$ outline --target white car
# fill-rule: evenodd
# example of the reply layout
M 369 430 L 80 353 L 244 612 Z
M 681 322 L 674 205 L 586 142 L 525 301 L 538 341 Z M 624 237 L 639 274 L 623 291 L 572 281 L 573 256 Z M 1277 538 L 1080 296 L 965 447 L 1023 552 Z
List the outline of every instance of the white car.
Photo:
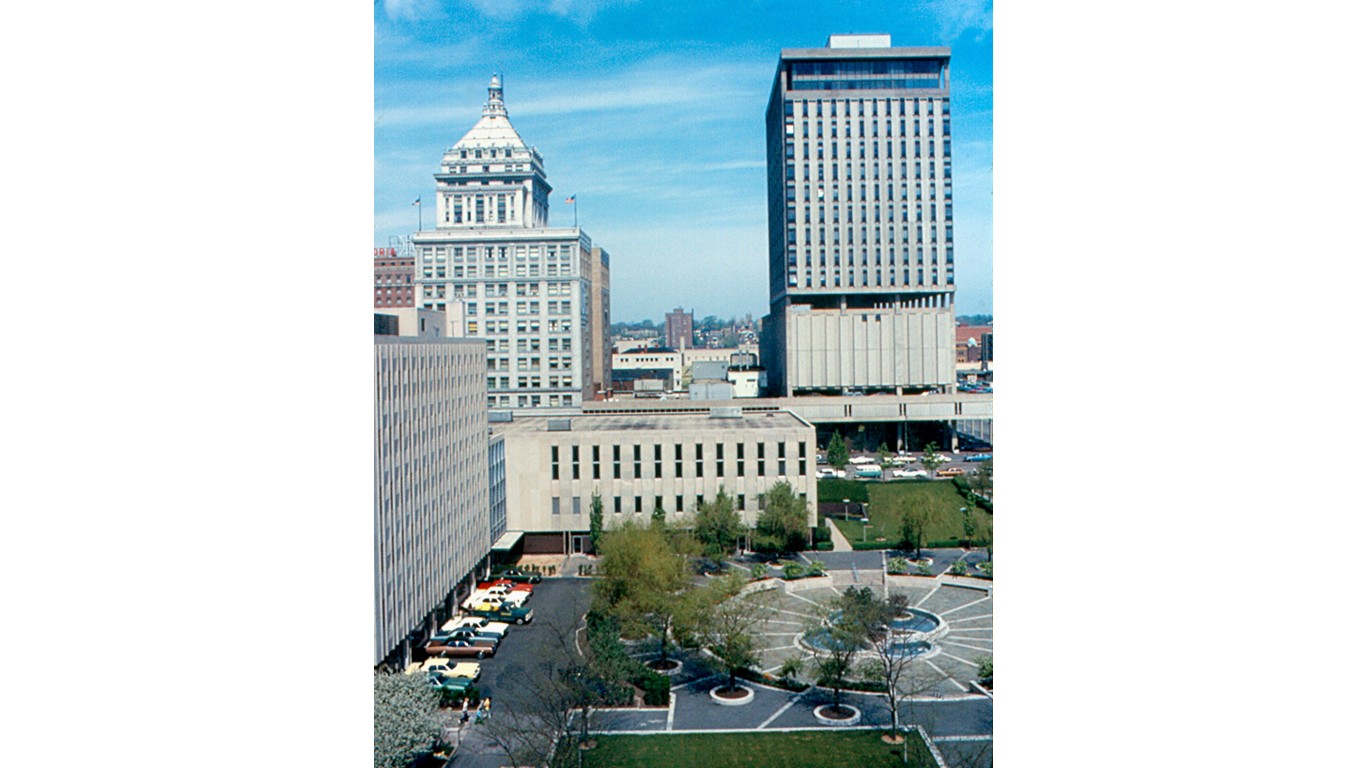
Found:
M 924 470 L 914 469 L 916 470 L 900 469 L 892 470 L 891 476 L 895 478 L 905 478 L 928 477 L 928 473 Z
M 482 632 L 499 636 L 505 636 L 510 626 L 508 623 L 492 621 L 482 617 L 469 616 L 461 618 L 449 620 L 442 625 L 440 632 L 444 634 L 449 633 L 461 628 L 469 627 Z
M 953 457 L 940 454 L 936 454 L 933 458 L 937 460 L 941 465 L 946 464 L 953 460 Z M 922 463 L 923 461 L 925 457 L 922 457 Z
M 839 470 L 827 467 L 819 467 L 817 470 L 817 478 L 843 478 L 843 473 Z
M 862 464 L 875 463 L 876 459 L 864 456 L 854 456 L 849 459 L 849 463 L 854 464 Z

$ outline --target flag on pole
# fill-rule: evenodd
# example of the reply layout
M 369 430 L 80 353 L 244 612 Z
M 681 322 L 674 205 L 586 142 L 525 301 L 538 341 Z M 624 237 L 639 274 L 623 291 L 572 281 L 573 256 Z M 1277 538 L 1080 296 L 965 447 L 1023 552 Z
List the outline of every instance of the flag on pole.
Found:
M 420 205 L 420 196 L 410 205 Z
M 565 199 L 565 203 L 567 204 L 576 203 L 576 195 L 573 195 Z

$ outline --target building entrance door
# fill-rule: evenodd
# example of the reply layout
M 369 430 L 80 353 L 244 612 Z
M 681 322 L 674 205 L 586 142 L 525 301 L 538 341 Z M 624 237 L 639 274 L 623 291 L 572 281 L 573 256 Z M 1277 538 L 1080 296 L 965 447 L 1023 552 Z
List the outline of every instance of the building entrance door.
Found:
M 580 554 L 586 551 L 588 547 L 588 536 L 576 535 L 572 535 L 572 552 L 575 554 Z

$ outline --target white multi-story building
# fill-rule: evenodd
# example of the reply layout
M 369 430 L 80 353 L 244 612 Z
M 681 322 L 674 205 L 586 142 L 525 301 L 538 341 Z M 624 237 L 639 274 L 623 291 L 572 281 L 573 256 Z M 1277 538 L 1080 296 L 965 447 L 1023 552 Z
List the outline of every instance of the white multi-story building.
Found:
M 376 335 L 375 340 L 375 620 L 374 653 L 376 666 L 388 659 L 406 663 L 411 647 L 407 640 L 427 629 L 436 612 L 449 607 L 462 580 L 485 565 L 494 534 L 492 517 L 502 514 L 502 482 L 491 470 L 484 376 L 484 345 L 481 340 Z M 500 498 L 490 499 L 490 484 L 494 484 Z M 492 452 L 500 459 L 502 446 L 499 441 Z
M 770 261 L 770 315 L 765 321 L 764 362 L 775 395 L 940 391 L 952 391 L 954 383 L 954 269 L 948 48 L 892 48 L 890 35 L 831 35 L 825 48 L 782 50 L 766 115 L 768 152 Z
M 605 388 L 610 370 L 610 284 L 609 256 L 578 227 L 548 228 L 549 187 L 540 153 L 523 141 L 508 119 L 499 78 L 493 77 L 481 120 L 444 154 L 436 180 L 436 229 L 414 233 L 415 306 L 446 311 L 455 335 L 484 338 L 487 343 L 487 406 L 497 408 L 574 407 Z
M 733 498 L 746 526 L 754 525 L 760 510 L 760 496 L 783 480 L 807 503 L 810 525 L 816 525 L 816 432 L 812 425 L 788 411 L 746 413 L 736 406 L 697 413 L 585 413 L 574 417 L 516 416 L 490 424 L 506 445 L 508 541 L 522 534 L 525 553 L 582 552 L 589 533 L 591 502 L 595 491 L 602 499 L 607 528 L 627 519 L 646 520 L 657 507 L 670 519 L 682 518 L 723 489 Z

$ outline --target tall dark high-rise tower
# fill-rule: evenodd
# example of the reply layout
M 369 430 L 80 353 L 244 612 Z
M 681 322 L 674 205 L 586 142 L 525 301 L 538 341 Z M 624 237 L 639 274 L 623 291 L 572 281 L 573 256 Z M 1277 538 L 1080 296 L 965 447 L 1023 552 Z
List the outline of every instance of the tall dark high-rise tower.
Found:
M 832 35 L 825 48 L 782 50 L 766 115 L 769 191 L 770 314 L 766 320 L 763 356 L 776 395 L 864 392 L 950 391 L 954 384 L 954 277 L 948 48 L 893 48 L 890 35 Z

